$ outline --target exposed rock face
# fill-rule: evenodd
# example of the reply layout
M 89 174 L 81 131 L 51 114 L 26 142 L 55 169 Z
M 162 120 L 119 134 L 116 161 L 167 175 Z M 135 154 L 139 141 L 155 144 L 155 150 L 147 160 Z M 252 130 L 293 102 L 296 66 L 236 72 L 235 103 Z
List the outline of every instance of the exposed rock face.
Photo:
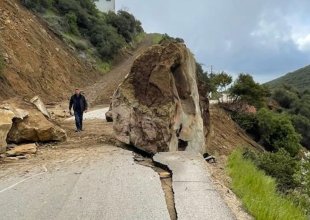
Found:
M 11 143 L 17 143 L 15 144 L 34 142 L 62 141 L 66 140 L 66 132 L 58 126 L 54 125 L 51 121 L 47 120 L 43 114 L 32 104 L 16 99 L 6 101 L 6 106 L 13 114 L 11 121 L 13 117 L 13 124 L 7 136 L 7 141 Z
M 203 123 L 199 102 L 199 96 L 196 78 L 196 65 L 193 56 L 184 44 L 171 43 L 164 45 L 157 45 L 152 47 L 148 50 L 135 61 L 129 74 L 117 90 L 113 96 L 110 110 L 107 114 L 108 119 L 113 119 L 113 127 L 117 139 L 127 144 L 131 144 L 142 150 L 151 153 L 182 150 L 193 151 L 203 153 L 205 152 Z

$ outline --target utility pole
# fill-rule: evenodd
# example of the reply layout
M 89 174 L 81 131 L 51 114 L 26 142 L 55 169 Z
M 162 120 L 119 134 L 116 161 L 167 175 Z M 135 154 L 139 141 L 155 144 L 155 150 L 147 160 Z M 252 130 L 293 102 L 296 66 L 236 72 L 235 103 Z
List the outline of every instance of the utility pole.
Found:
M 213 65 L 210 66 L 211 70 L 211 75 L 213 72 Z

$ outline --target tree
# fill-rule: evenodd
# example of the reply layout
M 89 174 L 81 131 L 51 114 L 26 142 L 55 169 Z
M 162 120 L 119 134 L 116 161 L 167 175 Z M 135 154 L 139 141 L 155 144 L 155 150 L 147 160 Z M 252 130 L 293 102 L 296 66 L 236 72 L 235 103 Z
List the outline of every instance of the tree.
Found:
M 261 109 L 257 115 L 258 123 L 261 139 L 261 141 L 266 148 L 272 151 L 277 151 L 282 148 L 289 152 L 293 157 L 299 152 L 301 136 L 296 132 L 289 117 L 285 114 L 275 113 L 266 109 Z
M 269 94 L 270 93 L 267 87 L 263 86 L 258 83 L 254 81 L 252 76 L 248 74 L 240 74 L 237 79 L 234 83 L 232 87 L 230 88 L 230 92 L 232 97 L 235 97 L 235 102 L 238 101 L 244 102 L 257 108 L 260 108 L 264 106 L 264 103 L 265 99 Z
M 223 71 L 221 73 L 215 74 L 211 73 L 210 76 L 210 78 L 211 82 L 218 92 L 223 92 L 223 90 L 226 90 L 227 86 L 231 84 L 232 82 L 232 76 Z
M 125 11 L 120 10 L 117 14 L 113 13 L 114 12 L 109 12 L 107 16 L 107 23 L 111 25 L 115 28 L 116 28 L 119 34 L 123 36 L 127 43 L 131 42 L 136 34 L 142 32 L 143 30 L 141 26 L 141 22 L 136 20 L 134 16 L 131 14 Z
M 215 88 L 211 87 L 214 85 L 211 85 L 211 81 L 209 77 L 207 72 L 204 72 L 204 71 L 201 64 L 197 63 L 196 64 L 196 73 L 198 81 L 199 86 L 204 88 L 205 93 L 204 96 L 208 96 L 209 93 L 215 91 Z

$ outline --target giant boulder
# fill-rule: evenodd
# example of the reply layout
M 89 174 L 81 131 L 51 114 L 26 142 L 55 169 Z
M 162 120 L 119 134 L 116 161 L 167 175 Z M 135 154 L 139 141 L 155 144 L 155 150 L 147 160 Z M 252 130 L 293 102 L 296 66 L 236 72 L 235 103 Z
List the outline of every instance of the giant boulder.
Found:
M 61 128 L 50 121 L 32 104 L 18 99 L 14 99 L 6 101 L 6 105 L 10 106 L 11 111 L 14 112 L 13 123 L 11 128 L 7 136 L 7 141 L 10 143 L 15 143 L 17 144 L 33 142 L 43 142 L 58 141 L 62 141 L 66 140 L 66 132 Z M 21 115 L 21 112 L 25 112 L 28 114 Z
M 184 44 L 176 43 L 171 43 L 164 45 L 156 45 L 152 47 L 139 57 L 135 61 L 130 72 L 122 83 L 113 95 L 110 110 L 107 114 L 108 118 L 113 120 L 113 127 L 116 138 L 120 141 L 124 143 L 133 145 L 138 148 L 149 153 L 183 150 L 205 153 L 204 134 L 203 120 L 201 114 L 199 102 L 199 94 L 197 86 L 196 67 L 196 62 L 191 53 Z
M 7 136 L 12 127 L 13 123 L 13 119 L 22 119 L 28 116 L 29 113 L 28 112 L 18 108 L 12 108 L 10 105 L 6 104 L 1 104 L 0 107 L 0 153 L 1 153 L 5 152 L 7 144 L 6 139 L 7 141 Z

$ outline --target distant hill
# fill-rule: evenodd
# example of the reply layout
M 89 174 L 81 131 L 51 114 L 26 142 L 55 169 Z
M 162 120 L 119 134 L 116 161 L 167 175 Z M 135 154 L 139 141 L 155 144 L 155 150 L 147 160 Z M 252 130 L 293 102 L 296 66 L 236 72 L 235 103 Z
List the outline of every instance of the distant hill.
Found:
M 287 74 L 281 77 L 267 83 L 266 84 L 270 86 L 272 88 L 276 88 L 284 84 L 296 87 L 298 90 L 303 91 L 307 89 L 309 89 L 310 91 L 310 65 L 307 66 Z

